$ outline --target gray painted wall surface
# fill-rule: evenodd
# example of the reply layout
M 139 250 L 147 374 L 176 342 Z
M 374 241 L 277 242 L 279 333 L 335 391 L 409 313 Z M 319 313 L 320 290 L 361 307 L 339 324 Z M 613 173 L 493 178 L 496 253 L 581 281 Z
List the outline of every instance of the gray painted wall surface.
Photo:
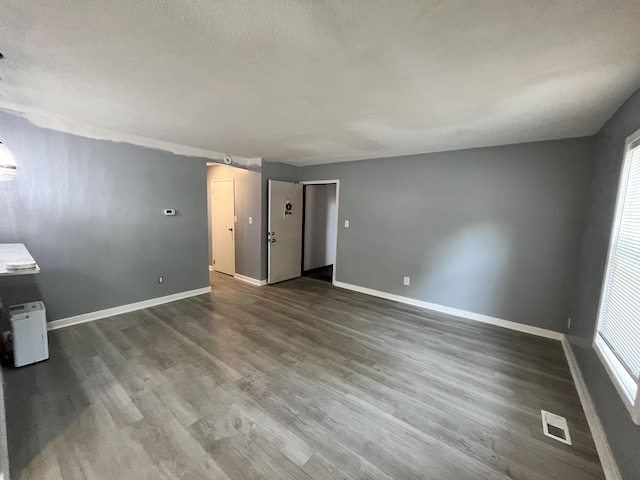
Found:
M 235 192 L 235 215 L 239 218 L 234 227 L 235 233 L 235 257 L 236 273 L 255 279 L 261 279 L 261 250 L 262 246 L 261 237 L 262 224 L 261 211 L 261 185 L 262 179 L 261 172 L 223 165 L 207 167 L 209 186 L 207 196 L 209 208 L 211 208 L 210 183 L 211 179 L 233 178 Z M 211 231 L 209 227 L 209 236 L 210 248 L 209 263 L 211 264 Z M 253 218 L 253 223 L 249 225 L 249 217 Z
M 336 272 L 338 281 L 556 331 L 565 331 L 569 308 L 568 301 L 574 276 L 585 201 L 593 162 L 593 138 L 581 138 L 395 158 L 302 167 L 299 173 L 299 180 L 340 179 L 339 227 Z M 403 286 L 403 276 L 411 276 L 411 286 Z M 350 228 L 344 228 L 344 220 L 350 220 Z
M 596 168 L 590 195 L 587 220 L 581 244 L 575 294 L 571 312 L 572 326 L 569 337 L 586 383 L 593 399 L 621 473 L 625 479 L 640 479 L 640 427 L 632 422 L 630 416 L 592 346 L 611 230 L 619 180 L 623 159 L 625 138 L 640 128 L 640 91 L 637 91 L 604 126 L 597 136 L 596 159 Z
M 336 185 L 331 183 L 326 185 L 309 185 L 305 186 L 304 207 L 303 260 L 303 270 L 309 270 L 333 264 L 335 253 L 336 207 Z
M 126 144 L 95 140 L 39 128 L 16 116 L 0 111 L 0 139 L 10 148 L 18 164 L 18 175 L 9 183 L 0 183 L 0 243 L 25 242 L 43 272 L 30 278 L 4 277 L 0 282 L 0 294 L 8 304 L 32 299 L 39 294 L 46 304 L 49 321 L 208 286 L 206 179 L 206 161 Z M 178 216 L 164 217 L 161 210 L 165 208 L 177 208 Z M 157 284 L 158 275 L 165 276 L 165 283 Z
M 262 165 L 262 216 L 263 222 L 261 230 L 262 234 L 261 265 L 261 280 L 266 280 L 268 276 L 268 246 L 267 242 L 268 216 L 268 179 L 294 182 L 298 180 L 297 176 L 299 168 L 291 165 L 277 162 L 271 162 L 263 160 Z

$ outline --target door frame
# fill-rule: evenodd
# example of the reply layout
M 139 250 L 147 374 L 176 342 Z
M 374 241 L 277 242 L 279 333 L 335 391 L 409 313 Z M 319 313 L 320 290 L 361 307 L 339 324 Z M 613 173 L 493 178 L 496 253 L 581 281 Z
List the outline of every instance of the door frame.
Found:
M 236 273 L 236 245 L 237 231 L 235 211 L 235 180 L 232 176 L 227 178 L 217 178 L 211 179 L 209 190 L 209 195 L 211 210 L 209 213 L 209 227 L 211 231 L 211 255 L 214 262 L 213 269 L 215 272 L 215 257 L 214 253 L 215 251 L 213 233 L 213 215 L 215 209 L 213 199 L 213 184 L 231 181 L 232 201 L 231 205 L 233 221 L 233 236 L 232 234 L 233 242 L 233 277 Z
M 334 253 L 334 262 L 332 272 L 332 285 L 335 285 L 336 279 L 338 239 L 339 235 L 340 217 L 339 213 L 340 187 L 340 179 L 333 179 L 329 180 L 321 180 L 299 181 L 298 183 L 304 186 L 307 185 L 321 185 L 336 184 L 336 226 L 335 230 Z M 304 246 L 304 229 L 303 232 L 303 237 L 302 241 Z M 306 215 L 305 211 L 302 215 Z M 303 222 L 303 229 L 304 227 L 304 220 Z
M 271 245 L 271 228 L 272 224 L 271 207 L 271 195 L 272 185 L 271 180 L 273 179 L 268 179 L 267 205 L 266 207 L 267 211 L 267 249 L 266 253 L 267 257 L 267 285 L 271 285 L 271 251 L 270 253 Z

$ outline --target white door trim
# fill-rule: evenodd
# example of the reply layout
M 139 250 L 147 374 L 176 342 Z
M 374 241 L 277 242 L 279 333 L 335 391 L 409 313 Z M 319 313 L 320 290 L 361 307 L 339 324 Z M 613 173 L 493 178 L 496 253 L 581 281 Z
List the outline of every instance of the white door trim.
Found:
M 271 284 L 271 256 L 272 256 L 270 251 L 271 247 L 271 232 L 272 222 L 271 207 L 272 185 L 272 179 L 269 179 L 268 182 L 267 205 L 267 211 L 268 215 L 267 222 L 267 237 L 268 241 L 267 248 L 267 258 L 268 262 L 267 269 L 267 284 Z
M 319 185 L 336 184 L 336 226 L 335 230 L 334 253 L 334 262 L 332 272 L 332 285 L 336 284 L 337 257 L 338 239 L 338 235 L 340 224 L 339 208 L 340 192 L 340 179 L 334 179 L 330 180 L 323 180 L 303 181 L 297 182 L 303 186 L 306 185 Z
M 236 261 L 235 254 L 237 231 L 237 227 L 235 221 L 235 180 L 233 177 L 221 178 L 211 179 L 211 184 L 216 183 L 226 182 L 231 181 L 232 199 L 232 216 L 234 220 L 233 225 L 233 271 L 235 276 L 236 270 Z M 213 200 L 213 189 L 211 185 L 209 187 L 209 193 L 211 209 L 209 213 L 209 227 L 211 231 L 211 258 L 215 261 L 215 255 L 213 233 L 213 213 L 214 209 Z M 214 271 L 216 266 L 211 266 Z

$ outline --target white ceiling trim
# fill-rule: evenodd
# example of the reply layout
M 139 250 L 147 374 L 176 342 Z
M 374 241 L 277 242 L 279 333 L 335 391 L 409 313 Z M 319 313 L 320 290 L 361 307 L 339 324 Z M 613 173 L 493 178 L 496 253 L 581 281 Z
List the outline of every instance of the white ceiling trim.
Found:
M 219 163 L 223 162 L 225 155 L 231 156 L 234 164 L 247 167 L 261 165 L 262 158 L 257 157 L 249 158 L 231 154 L 186 146 L 164 141 L 152 139 L 140 136 L 89 125 L 79 122 L 39 112 L 32 113 L 20 112 L 0 108 L 8 113 L 26 118 L 30 122 L 39 127 L 98 140 L 103 140 L 129 144 L 173 153 L 177 155 L 215 160 Z

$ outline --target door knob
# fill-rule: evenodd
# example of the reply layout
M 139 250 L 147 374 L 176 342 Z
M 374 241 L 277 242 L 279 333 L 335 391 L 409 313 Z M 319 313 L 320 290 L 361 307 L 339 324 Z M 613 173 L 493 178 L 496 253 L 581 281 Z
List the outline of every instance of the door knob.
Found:
M 231 232 L 233 231 L 233 228 L 231 228 L 227 229 Z

